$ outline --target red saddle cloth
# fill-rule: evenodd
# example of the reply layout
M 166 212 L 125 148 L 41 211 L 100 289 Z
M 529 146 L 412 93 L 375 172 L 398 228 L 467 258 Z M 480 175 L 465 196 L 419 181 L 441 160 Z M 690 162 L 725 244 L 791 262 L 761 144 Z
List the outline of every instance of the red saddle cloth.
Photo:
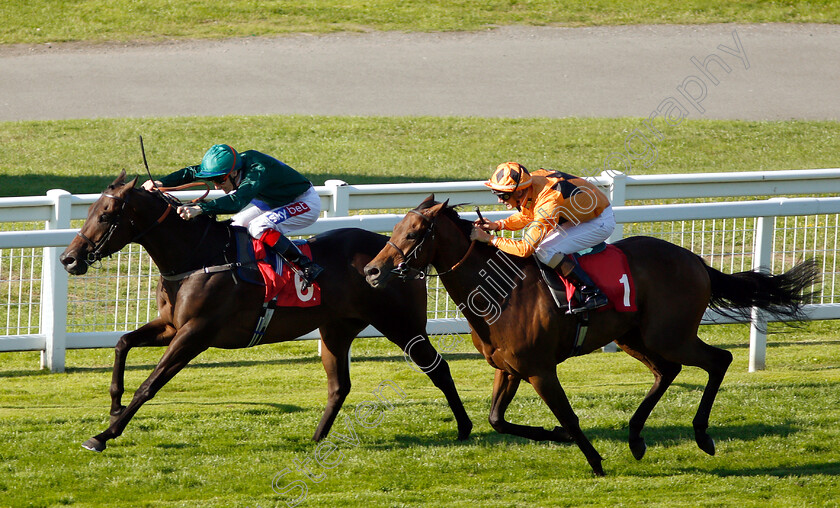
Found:
M 260 240 L 252 239 L 257 264 L 265 283 L 265 303 L 277 297 L 277 307 L 310 307 L 320 305 L 321 299 L 321 290 L 317 282 L 308 288 L 305 292 L 301 290 L 302 281 L 297 273 L 285 262 L 278 258 L 276 264 L 279 269 L 265 260 L 270 252 Z M 311 250 L 308 243 L 297 244 L 302 253 L 311 259 Z
M 631 312 L 637 310 L 635 300 L 635 287 L 626 257 L 623 251 L 612 245 L 607 245 L 603 251 L 578 257 L 577 260 L 581 267 L 608 298 L 610 303 L 597 311 L 613 308 L 619 312 Z M 562 277 L 565 286 L 568 300 L 572 299 L 575 289 L 573 285 Z

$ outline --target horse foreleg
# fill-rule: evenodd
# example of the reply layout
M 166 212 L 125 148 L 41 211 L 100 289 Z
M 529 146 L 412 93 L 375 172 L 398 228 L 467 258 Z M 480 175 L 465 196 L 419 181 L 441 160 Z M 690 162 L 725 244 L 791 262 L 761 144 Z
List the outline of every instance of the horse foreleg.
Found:
M 328 400 L 323 416 L 313 436 L 313 440 L 319 441 L 326 437 L 341 407 L 351 388 L 351 382 L 349 374 L 349 351 L 352 339 L 360 331 L 339 334 L 337 330 L 322 327 L 321 331 L 323 346 L 321 351 L 322 363 L 327 375 L 328 389 Z
M 115 347 L 115 359 L 112 374 L 112 381 L 110 386 L 111 406 L 110 413 L 112 422 L 126 409 L 121 403 L 124 392 L 124 376 L 127 354 L 129 350 L 135 347 L 168 346 L 175 334 L 175 329 L 167 326 L 162 320 L 158 318 L 133 331 L 121 336 Z
M 473 427 L 472 422 L 467 413 L 459 396 L 448 364 L 432 345 L 427 336 L 423 334 L 415 337 L 406 343 L 398 345 L 409 355 L 412 362 L 412 367 L 425 373 L 433 383 L 445 396 L 450 408 L 455 416 L 458 428 L 458 440 L 466 440 L 469 436 Z
M 497 369 L 495 374 L 489 419 L 490 425 L 499 433 L 515 435 L 537 441 L 572 442 L 572 438 L 562 427 L 557 426 L 551 431 L 541 427 L 520 425 L 511 423 L 505 420 L 505 412 L 516 393 L 521 382 L 521 378 Z
M 546 403 L 563 426 L 570 434 L 586 458 L 596 475 L 601 476 L 605 474 L 601 464 L 602 458 L 581 430 L 578 419 L 572 408 L 555 372 L 551 371 L 541 375 L 536 375 L 529 377 L 529 381 L 535 390 Z
M 86 441 L 82 446 L 87 449 L 102 452 L 106 447 L 107 441 L 120 436 L 130 420 L 144 403 L 154 397 L 157 392 L 197 355 L 206 350 L 206 346 L 194 340 L 195 335 L 175 337 L 154 370 L 135 392 L 131 402 L 117 417 L 113 418 L 108 428 L 103 432 Z

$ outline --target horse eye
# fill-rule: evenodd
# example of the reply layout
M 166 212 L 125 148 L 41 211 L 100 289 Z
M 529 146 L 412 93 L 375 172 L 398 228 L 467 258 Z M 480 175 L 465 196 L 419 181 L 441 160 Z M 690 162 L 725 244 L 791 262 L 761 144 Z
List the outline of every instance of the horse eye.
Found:
M 406 234 L 406 239 L 411 240 L 416 240 L 418 237 L 418 233 L 416 232 L 408 232 L 410 233 Z
M 111 218 L 112 217 L 110 213 L 104 213 L 100 215 L 99 220 L 101 222 L 110 222 Z

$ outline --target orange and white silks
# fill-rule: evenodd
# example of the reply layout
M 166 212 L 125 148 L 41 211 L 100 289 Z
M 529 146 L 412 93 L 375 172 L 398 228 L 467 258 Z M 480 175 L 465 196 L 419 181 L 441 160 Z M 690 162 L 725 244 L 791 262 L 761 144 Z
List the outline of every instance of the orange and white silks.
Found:
M 610 203 L 606 195 L 595 186 L 583 178 L 560 172 L 541 169 L 532 173 L 533 182 L 520 206 L 521 210 L 507 218 L 499 222 L 502 230 L 519 230 L 524 228 L 523 240 L 497 237 L 492 242 L 494 246 L 509 254 L 524 257 L 532 255 L 535 249 L 549 233 L 559 226 L 568 222 L 576 225 L 597 218 Z

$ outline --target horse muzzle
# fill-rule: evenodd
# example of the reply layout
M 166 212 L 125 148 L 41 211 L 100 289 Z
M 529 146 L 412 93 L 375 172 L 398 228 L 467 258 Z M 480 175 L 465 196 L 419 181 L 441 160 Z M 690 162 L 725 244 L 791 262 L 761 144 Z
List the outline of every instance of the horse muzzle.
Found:
M 375 261 L 373 261 L 364 267 L 364 272 L 366 281 L 372 288 L 382 288 L 386 286 L 392 276 L 392 272 L 390 269 L 386 269 L 382 264 Z
M 78 252 L 74 253 L 69 247 L 60 255 L 59 259 L 66 271 L 72 275 L 82 275 L 87 272 L 89 265 L 84 254 Z

